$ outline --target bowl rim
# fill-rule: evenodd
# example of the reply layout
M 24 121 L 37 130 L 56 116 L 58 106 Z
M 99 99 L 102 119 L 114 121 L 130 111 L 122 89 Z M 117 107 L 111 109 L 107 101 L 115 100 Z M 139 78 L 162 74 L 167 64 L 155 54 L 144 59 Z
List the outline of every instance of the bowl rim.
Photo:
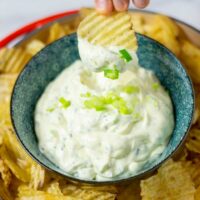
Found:
M 154 171 L 158 168 L 165 162 L 169 159 L 174 156 L 174 155 L 179 149 L 182 145 L 187 137 L 193 121 L 195 109 L 195 94 L 193 84 L 189 75 L 186 70 L 184 66 L 176 56 L 173 52 L 159 42 L 147 36 L 138 33 L 136 34 L 141 35 L 151 40 L 156 43 L 163 48 L 167 50 L 170 55 L 173 56 L 180 65 L 183 70 L 190 85 L 191 89 L 192 102 L 192 106 L 191 119 L 186 131 L 176 147 L 173 150 L 170 155 L 169 155 L 160 162 L 155 165 L 147 170 L 132 176 L 121 178 L 117 180 L 95 181 L 97 180 L 85 180 L 69 175 L 67 175 L 61 172 L 53 170 L 52 168 L 45 164 L 39 159 L 35 156 L 32 153 L 29 149 L 24 143 L 19 134 L 15 125 L 15 121 L 13 116 L 14 108 L 13 100 L 15 95 L 14 95 L 18 81 L 26 70 L 28 66 L 29 62 L 37 56 L 40 51 L 30 59 L 23 69 L 19 74 L 14 85 L 11 95 L 10 106 L 10 112 L 11 120 L 14 130 L 15 133 L 19 142 L 20 142 L 22 146 L 31 157 L 35 161 L 46 169 L 57 174 L 62 176 L 69 180 L 76 182 L 93 185 L 109 185 L 118 184 L 130 181 L 141 179 L 141 178 L 146 176 Z M 42 51 L 52 44 L 62 39 L 63 38 L 68 37 L 76 33 L 71 34 L 63 37 L 45 46 L 41 51 Z M 57 165 L 51 161 L 54 165 Z

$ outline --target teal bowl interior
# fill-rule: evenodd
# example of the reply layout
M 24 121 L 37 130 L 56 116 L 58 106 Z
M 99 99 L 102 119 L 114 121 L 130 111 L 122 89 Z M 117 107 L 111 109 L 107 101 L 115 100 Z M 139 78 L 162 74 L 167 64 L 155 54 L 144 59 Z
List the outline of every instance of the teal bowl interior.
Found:
M 72 34 L 72 35 L 64 37 L 49 45 L 32 58 L 18 77 L 13 91 L 11 103 L 11 115 L 13 124 L 18 137 L 24 147 L 31 156 L 41 164 L 49 169 L 64 175 L 70 179 L 90 183 L 97 183 L 101 184 L 114 183 L 139 178 L 156 169 L 159 165 L 173 154 L 181 144 L 185 138 L 190 127 L 194 110 L 194 96 L 192 84 L 184 68 L 174 55 L 166 48 L 157 42 L 149 38 L 139 34 L 137 34 L 138 43 L 139 47 L 137 53 L 139 57 L 140 65 L 147 69 L 154 71 L 162 84 L 169 92 L 173 102 L 175 118 L 175 127 L 167 147 L 161 155 L 154 161 L 145 165 L 143 169 L 134 176 L 122 179 L 114 179 L 111 181 L 105 181 L 101 182 L 82 180 L 71 176 L 60 169 L 39 152 L 38 144 L 34 129 L 34 123 L 33 116 L 36 103 L 39 98 L 50 81 L 51 81 L 65 68 L 72 64 L 79 56 L 77 45 L 77 38 L 76 34 Z

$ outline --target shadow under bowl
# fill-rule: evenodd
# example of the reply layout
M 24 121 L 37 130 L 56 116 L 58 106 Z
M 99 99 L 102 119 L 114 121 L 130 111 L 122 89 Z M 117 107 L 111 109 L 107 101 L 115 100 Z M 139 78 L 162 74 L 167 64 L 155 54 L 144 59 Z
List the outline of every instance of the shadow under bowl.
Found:
M 192 83 L 184 68 L 178 59 L 165 47 L 159 43 L 147 37 L 137 33 L 138 45 L 139 47 L 137 52 L 140 65 L 145 68 L 153 71 L 164 87 L 168 90 L 172 100 L 174 108 L 175 120 L 175 127 L 173 133 L 167 146 L 161 155 L 151 162 L 146 164 L 142 170 L 138 172 L 138 174 L 128 177 L 106 181 L 84 180 L 71 176 L 62 170 L 44 156 L 39 150 L 34 128 L 34 110 L 37 102 L 47 85 L 58 76 L 61 71 L 72 64 L 75 60 L 79 59 L 76 34 L 71 34 L 60 39 L 52 43 L 43 49 L 31 59 L 29 63 L 25 67 L 19 76 L 14 87 L 11 102 L 11 118 L 18 138 L 25 149 L 36 161 L 48 169 L 63 175 L 70 180 L 91 184 L 114 184 L 124 182 L 135 179 L 142 178 L 157 168 L 166 160 L 173 155 L 183 142 L 191 125 L 194 109 L 194 95 Z

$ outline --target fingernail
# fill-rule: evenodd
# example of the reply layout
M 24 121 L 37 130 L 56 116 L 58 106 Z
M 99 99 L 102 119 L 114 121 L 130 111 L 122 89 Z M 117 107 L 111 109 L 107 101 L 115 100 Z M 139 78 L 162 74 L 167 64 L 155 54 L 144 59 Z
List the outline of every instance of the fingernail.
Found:
M 135 4 L 138 8 L 144 8 L 149 4 L 149 0 L 134 0 Z
M 114 0 L 114 6 L 117 11 L 123 11 L 127 10 L 128 6 L 128 2 L 124 0 Z
M 107 10 L 107 1 L 105 0 L 97 0 L 96 3 L 96 7 L 97 9 L 102 11 Z

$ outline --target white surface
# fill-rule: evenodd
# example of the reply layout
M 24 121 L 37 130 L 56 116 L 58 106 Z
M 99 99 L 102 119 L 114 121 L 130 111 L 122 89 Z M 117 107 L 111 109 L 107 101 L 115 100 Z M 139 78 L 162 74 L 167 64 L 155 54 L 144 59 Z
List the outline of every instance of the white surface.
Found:
M 0 39 L 1 39 L 13 31 L 28 23 L 43 17 L 60 12 L 65 11 L 72 9 L 76 9 L 85 6 L 90 6 L 90 7 L 94 5 L 94 0 L 32 0 L 34 1 L 28 0 L 0 0 Z M 194 26 L 200 30 L 200 0 L 151 0 L 151 2 L 147 9 L 148 10 L 164 13 L 177 18 L 190 24 Z

